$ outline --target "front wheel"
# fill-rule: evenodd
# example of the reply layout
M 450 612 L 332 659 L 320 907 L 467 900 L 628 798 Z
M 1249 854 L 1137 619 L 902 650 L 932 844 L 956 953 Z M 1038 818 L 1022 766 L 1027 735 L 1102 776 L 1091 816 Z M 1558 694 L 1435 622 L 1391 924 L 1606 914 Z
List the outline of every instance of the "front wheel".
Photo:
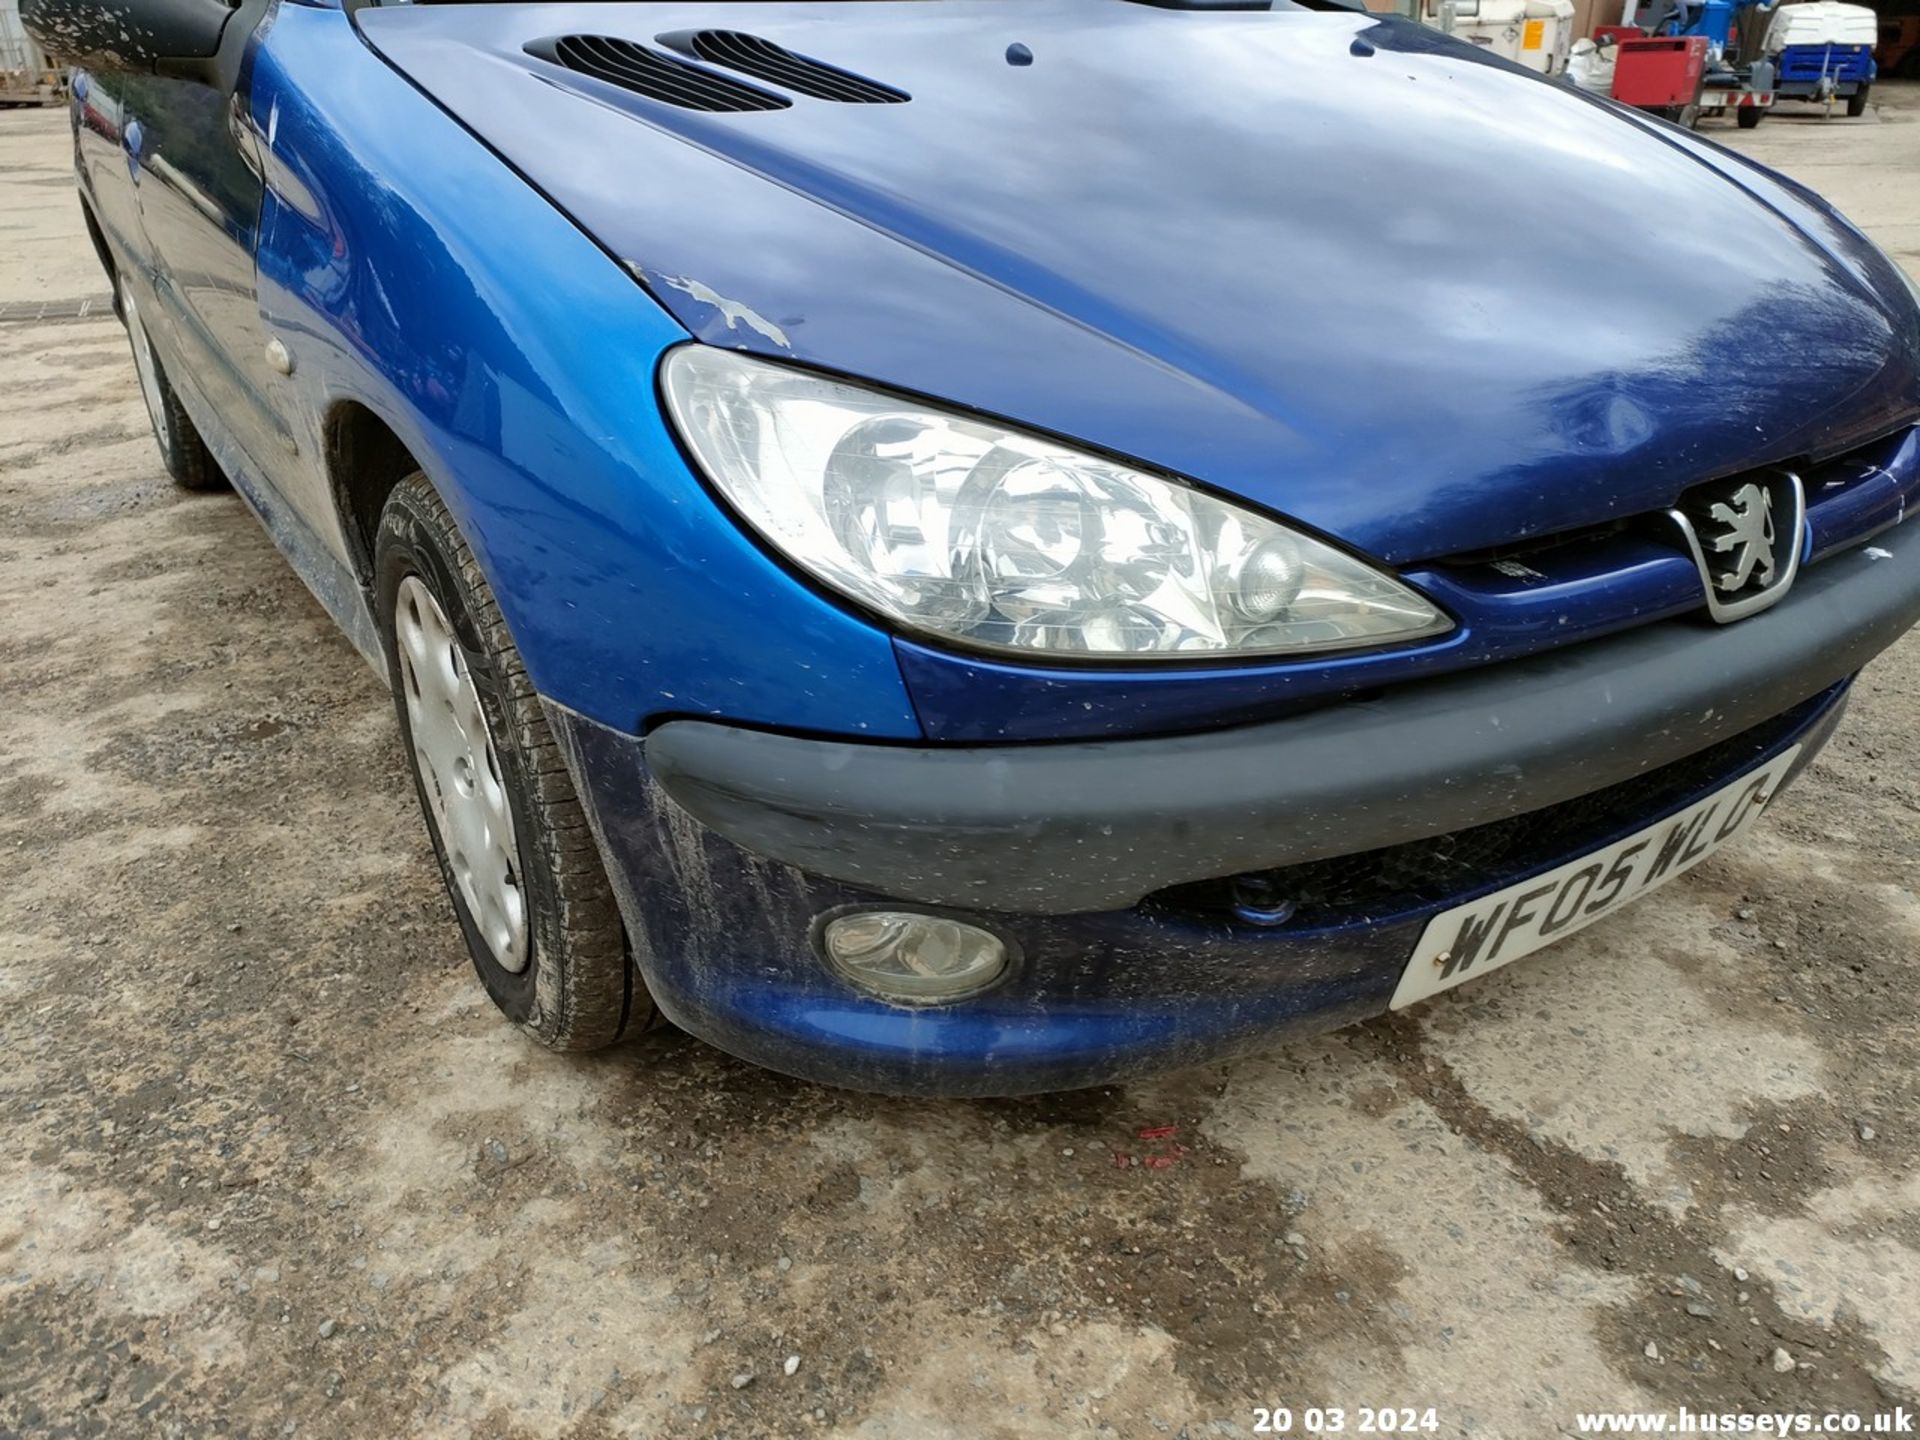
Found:
M 424 475 L 416 473 L 399 483 L 384 506 L 376 541 L 376 595 L 396 710 L 434 850 L 474 966 L 497 1007 L 532 1037 L 555 1049 L 584 1050 L 610 1045 L 651 1018 L 653 1007 L 630 962 L 622 921 L 587 820 L 533 687 L 485 579 L 447 509 Z
M 1737 126 L 1742 129 L 1749 129 L 1756 128 L 1765 117 L 1766 108 L 1758 106 L 1745 106 L 1737 110 Z
M 1847 99 L 1847 115 L 1851 118 L 1857 118 L 1864 115 L 1868 107 L 1870 89 L 1870 85 L 1863 85 Z

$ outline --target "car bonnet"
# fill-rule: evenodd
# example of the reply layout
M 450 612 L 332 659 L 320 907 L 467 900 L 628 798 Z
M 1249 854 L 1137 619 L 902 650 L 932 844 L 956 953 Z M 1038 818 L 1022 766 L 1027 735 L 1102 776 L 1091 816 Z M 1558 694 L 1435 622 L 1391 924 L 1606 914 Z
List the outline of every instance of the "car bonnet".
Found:
M 365 40 L 566 211 L 699 339 L 874 380 L 1072 438 L 1239 495 L 1394 563 L 1447 555 L 1665 507 L 1687 485 L 1751 467 L 1836 454 L 1912 418 L 1920 392 L 1920 328 L 1886 261 L 1808 198 L 1697 140 L 1405 22 L 1343 11 L 1182 13 L 1105 0 L 875 0 L 871 3 L 500 3 L 360 9 Z M 613 36 L 670 56 L 703 30 L 745 32 L 907 96 L 884 104 L 814 98 L 732 69 L 702 66 L 786 103 L 733 113 L 690 109 L 573 71 L 538 54 L 559 36 Z

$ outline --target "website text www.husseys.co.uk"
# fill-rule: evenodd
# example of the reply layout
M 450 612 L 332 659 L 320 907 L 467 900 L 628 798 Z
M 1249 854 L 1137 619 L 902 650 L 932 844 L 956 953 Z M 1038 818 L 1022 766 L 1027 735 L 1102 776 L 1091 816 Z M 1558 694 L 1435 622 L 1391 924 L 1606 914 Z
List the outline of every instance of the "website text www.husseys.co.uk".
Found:
M 1809 1435 L 1916 1435 L 1915 1415 L 1903 1407 L 1872 1414 L 1853 1412 L 1695 1412 L 1682 1407 L 1677 1413 L 1633 1412 L 1589 1412 L 1576 1415 L 1576 1434 L 1644 1434 L 1790 1436 Z

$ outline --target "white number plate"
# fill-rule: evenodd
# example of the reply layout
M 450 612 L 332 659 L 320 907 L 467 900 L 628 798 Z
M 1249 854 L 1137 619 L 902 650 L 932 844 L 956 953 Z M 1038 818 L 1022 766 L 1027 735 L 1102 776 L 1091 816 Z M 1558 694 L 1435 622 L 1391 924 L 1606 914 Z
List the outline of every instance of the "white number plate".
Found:
M 1611 846 L 1434 917 L 1426 927 L 1393 995 L 1391 1009 L 1407 1006 L 1521 958 L 1612 913 L 1681 874 L 1750 829 L 1791 768 L 1800 747 L 1796 746 L 1683 811 Z

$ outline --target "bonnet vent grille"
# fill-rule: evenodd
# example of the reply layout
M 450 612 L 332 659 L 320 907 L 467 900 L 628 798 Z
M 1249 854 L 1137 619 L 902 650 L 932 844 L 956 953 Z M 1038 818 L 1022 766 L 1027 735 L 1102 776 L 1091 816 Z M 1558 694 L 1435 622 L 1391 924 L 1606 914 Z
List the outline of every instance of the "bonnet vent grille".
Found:
M 528 45 L 528 52 L 573 71 L 682 108 L 710 112 L 764 111 L 790 108 L 791 100 L 619 38 L 575 34 Z
M 773 42 L 751 34 L 727 30 L 704 30 L 693 33 L 688 43 L 698 58 L 733 69 L 797 93 L 825 101 L 853 104 L 900 104 L 910 98 L 906 93 L 790 51 Z

